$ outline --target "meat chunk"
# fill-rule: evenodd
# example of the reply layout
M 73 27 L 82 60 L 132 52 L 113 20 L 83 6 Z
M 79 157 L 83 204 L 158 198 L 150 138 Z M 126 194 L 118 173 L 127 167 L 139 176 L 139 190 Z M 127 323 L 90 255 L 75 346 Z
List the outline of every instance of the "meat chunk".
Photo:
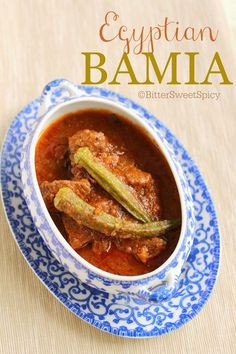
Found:
M 63 224 L 67 235 L 69 244 L 71 245 L 73 249 L 77 250 L 85 246 L 94 241 L 93 232 L 92 234 L 91 230 L 84 226 L 77 223 L 71 218 L 65 214 L 63 214 L 62 217 Z
M 111 247 L 112 242 L 107 237 L 104 237 L 100 238 L 95 238 L 94 242 L 93 243 L 92 248 L 93 252 L 99 255 L 100 255 L 109 251 Z
M 74 155 L 78 148 L 80 147 L 87 146 L 93 153 L 97 155 L 111 152 L 112 148 L 112 146 L 108 141 L 108 140 L 104 134 L 104 133 L 86 129 L 85 130 L 81 130 L 76 133 L 71 137 L 69 139 L 69 148 L 72 155 Z
M 102 212 L 113 215 L 113 216 L 129 220 L 133 220 L 132 216 L 128 214 L 118 202 L 111 197 L 108 193 L 104 191 L 98 186 L 95 187 L 97 188 L 93 188 L 88 198 L 88 203 L 95 207 L 96 213 L 99 214 Z
M 92 244 L 92 248 L 95 254 L 100 254 L 108 252 L 111 246 L 111 240 L 105 237 L 101 234 L 93 231 L 86 227 L 77 223 L 71 218 L 65 214 L 63 214 L 62 219 L 63 223 L 68 239 L 69 243 L 73 249 L 78 250 L 84 247 L 89 244 Z
M 117 248 L 122 251 L 129 253 L 133 255 L 139 259 L 144 263 L 147 263 L 150 259 L 159 255 L 166 247 L 166 243 L 167 242 L 162 239 L 155 237 L 155 238 L 136 240 L 132 239 L 124 240 L 118 239 L 115 243 Z
M 142 171 L 134 166 L 135 165 L 129 165 L 124 169 L 123 170 L 124 176 L 127 184 L 131 185 L 135 187 L 136 186 L 140 187 L 140 186 L 144 187 L 148 185 L 151 182 L 152 178 L 150 174 L 146 172 Z
M 69 148 L 70 152 L 71 166 L 72 166 L 71 171 L 75 179 L 80 179 L 81 177 L 88 176 L 85 172 L 84 169 L 74 163 L 74 155 L 78 149 L 78 148 L 83 147 L 89 147 L 90 151 L 98 158 L 102 161 L 106 161 L 106 165 L 110 166 L 114 166 L 117 164 L 119 157 L 116 153 L 113 152 L 114 148 L 112 144 L 110 144 L 104 133 L 86 129 L 78 132 L 69 138 Z
M 71 188 L 74 192 L 82 198 L 84 198 L 88 196 L 91 191 L 91 186 L 90 182 L 86 179 L 82 179 L 78 181 L 62 180 L 56 180 L 52 182 L 48 182 L 46 181 L 41 183 L 40 188 L 44 201 L 49 211 L 55 211 L 55 208 L 53 202 L 54 198 L 56 194 L 60 188 L 67 187 Z

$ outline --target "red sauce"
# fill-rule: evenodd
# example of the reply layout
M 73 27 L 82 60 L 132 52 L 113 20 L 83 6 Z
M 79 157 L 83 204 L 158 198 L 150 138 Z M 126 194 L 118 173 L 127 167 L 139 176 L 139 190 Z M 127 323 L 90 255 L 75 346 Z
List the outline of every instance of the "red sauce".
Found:
M 68 138 L 77 132 L 78 130 L 89 129 L 103 132 L 115 146 L 123 146 L 135 159 L 136 166 L 142 170 L 150 173 L 153 177 L 155 182 L 158 186 L 160 192 L 161 210 L 161 219 L 169 219 L 181 217 L 180 201 L 175 181 L 169 166 L 161 151 L 152 143 L 142 130 L 124 120 L 124 118 L 115 116 L 110 111 L 96 110 L 86 110 L 73 113 L 67 114 L 53 122 L 42 134 L 36 146 L 36 172 L 39 185 L 42 181 L 53 181 L 57 179 L 70 179 L 71 175 L 65 165 L 65 160 L 56 158 L 68 145 Z M 175 248 L 179 238 L 180 228 L 168 232 L 168 244 L 166 250 L 146 264 L 142 263 L 133 256 L 129 254 L 119 250 L 113 245 L 107 254 L 99 256 L 94 253 L 89 245 L 79 250 L 78 253 L 85 259 L 92 264 L 104 270 L 115 274 L 126 275 L 139 275 L 152 271 L 161 265 L 171 254 Z M 66 237 L 65 231 L 62 224 L 59 213 L 51 213 L 52 218 L 62 234 Z

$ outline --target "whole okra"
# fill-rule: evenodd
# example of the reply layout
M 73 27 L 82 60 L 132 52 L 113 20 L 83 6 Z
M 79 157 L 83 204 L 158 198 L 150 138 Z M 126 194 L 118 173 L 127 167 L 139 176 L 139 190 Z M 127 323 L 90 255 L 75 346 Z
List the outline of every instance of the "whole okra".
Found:
M 102 187 L 115 199 L 131 214 L 140 221 L 145 222 L 151 222 L 152 220 L 139 201 L 130 190 L 130 187 L 123 182 L 114 174 L 110 171 L 94 157 L 88 147 L 82 147 L 77 150 L 74 156 L 74 161 L 87 170 L 87 171 L 99 184 Z
M 100 232 L 106 235 L 106 236 L 122 238 L 143 238 L 158 237 L 164 234 L 168 230 L 172 229 L 180 224 L 180 220 L 167 220 L 145 223 L 145 224 L 129 222 L 115 217 L 109 214 L 102 212 L 98 214 L 95 208 L 83 200 L 68 187 L 60 188 L 54 199 L 54 206 L 60 211 L 65 213 L 74 219 L 78 223 L 83 225 L 89 228 Z

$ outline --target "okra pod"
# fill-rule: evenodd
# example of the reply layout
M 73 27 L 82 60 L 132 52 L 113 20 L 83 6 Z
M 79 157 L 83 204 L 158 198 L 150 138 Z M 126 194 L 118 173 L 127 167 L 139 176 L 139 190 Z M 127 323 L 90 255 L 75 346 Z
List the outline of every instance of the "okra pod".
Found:
M 104 212 L 96 213 L 96 209 L 94 207 L 83 200 L 68 187 L 64 187 L 59 189 L 54 199 L 54 204 L 57 209 L 73 218 L 76 222 L 96 231 L 100 232 L 110 237 L 123 238 L 121 239 L 131 238 L 158 237 L 162 235 L 167 231 L 175 227 L 180 224 L 180 220 L 165 220 L 140 224 L 142 223 L 136 223 L 120 219 Z

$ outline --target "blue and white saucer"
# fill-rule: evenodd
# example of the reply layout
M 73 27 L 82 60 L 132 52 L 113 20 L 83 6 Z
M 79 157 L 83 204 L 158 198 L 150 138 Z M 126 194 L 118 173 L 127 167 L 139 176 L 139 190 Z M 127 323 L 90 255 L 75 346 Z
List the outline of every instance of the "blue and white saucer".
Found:
M 17 116 L 12 123 L 8 131 L 2 148 L 1 167 L 1 175 L 2 195 L 6 213 L 13 235 L 21 251 L 28 263 L 43 283 L 54 295 L 65 306 L 77 316 L 96 327 L 104 331 L 121 336 L 132 337 L 149 337 L 162 335 L 178 328 L 193 318 L 201 309 L 208 299 L 213 289 L 218 273 L 220 257 L 220 238 L 218 224 L 214 206 L 206 185 L 196 165 L 178 140 L 160 121 L 156 120 L 155 124 L 160 133 L 166 138 L 173 149 L 177 158 L 185 172 L 193 197 L 197 223 L 194 242 L 191 252 L 182 272 L 179 288 L 172 299 L 157 305 L 150 304 L 133 298 L 128 295 L 110 294 L 98 291 L 82 283 L 69 272 L 54 258 L 42 239 L 33 223 L 28 209 L 23 197 L 20 172 L 20 160 L 22 145 L 26 135 L 32 123 L 36 120 L 40 99 L 38 98 L 26 106 Z M 131 101 L 124 97 L 104 89 L 80 86 L 87 94 L 105 97 L 116 100 Z M 136 107 L 145 115 L 147 111 L 136 104 L 132 103 L 132 107 Z

